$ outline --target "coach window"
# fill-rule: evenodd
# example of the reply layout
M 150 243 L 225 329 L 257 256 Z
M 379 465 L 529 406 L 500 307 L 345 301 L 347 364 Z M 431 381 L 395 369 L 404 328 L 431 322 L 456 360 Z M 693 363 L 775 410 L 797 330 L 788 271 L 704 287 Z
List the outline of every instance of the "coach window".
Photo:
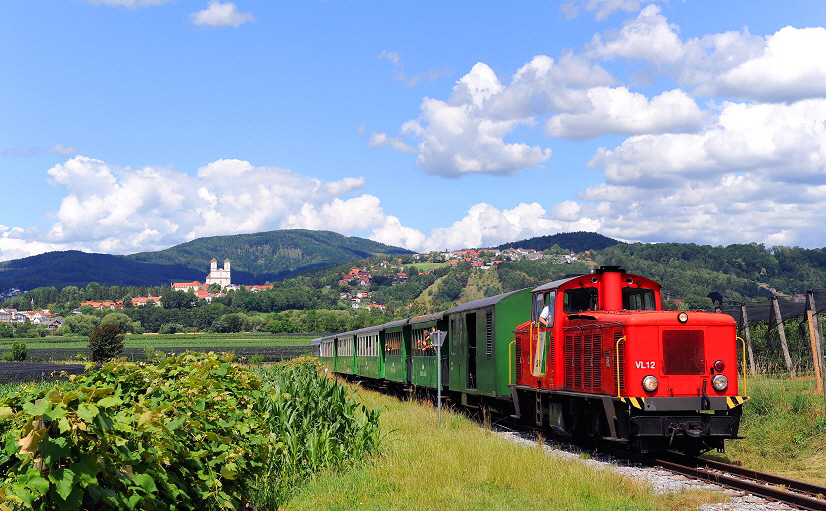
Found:
M 564 294 L 564 313 L 576 313 L 591 310 L 597 310 L 598 306 L 598 293 L 596 288 L 588 287 L 566 290 Z

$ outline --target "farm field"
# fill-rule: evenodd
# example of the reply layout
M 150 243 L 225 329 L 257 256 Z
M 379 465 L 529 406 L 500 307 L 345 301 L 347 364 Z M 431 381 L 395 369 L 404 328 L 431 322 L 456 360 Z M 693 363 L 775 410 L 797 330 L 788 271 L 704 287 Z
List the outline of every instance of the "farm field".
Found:
M 185 351 L 199 351 L 234 352 L 237 356 L 246 357 L 257 355 L 263 356 L 267 360 L 276 360 L 309 354 L 311 340 L 316 336 L 310 335 L 274 335 L 267 333 L 236 333 L 232 334 L 198 333 L 184 334 L 127 334 L 124 338 L 124 356 L 132 360 L 144 358 L 147 350 L 181 353 Z M 39 361 L 77 360 L 79 355 L 83 356 L 88 354 L 88 339 L 76 337 L 66 338 L 47 338 L 22 339 L 26 344 L 29 359 Z M 0 339 L 0 354 L 11 350 L 12 343 L 17 339 Z
M 701 504 L 728 500 L 719 493 L 696 491 L 667 495 L 655 495 L 644 484 L 581 463 L 565 461 L 542 449 L 519 446 L 457 413 L 443 409 L 441 422 L 437 422 L 437 412 L 433 404 L 404 401 L 362 389 L 358 392 L 367 407 L 382 410 L 380 420 L 382 434 L 381 455 L 346 472 L 319 476 L 302 488 L 282 509 L 286 511 L 334 510 L 387 511 L 444 511 L 552 509 L 581 510 L 680 510 L 695 509 Z

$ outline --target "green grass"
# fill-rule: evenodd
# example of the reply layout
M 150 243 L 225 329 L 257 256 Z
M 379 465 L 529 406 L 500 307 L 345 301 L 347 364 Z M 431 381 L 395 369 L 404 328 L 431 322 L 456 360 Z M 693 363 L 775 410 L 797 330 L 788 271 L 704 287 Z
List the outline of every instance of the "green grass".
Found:
M 751 398 L 745 405 L 739 434 L 746 438 L 728 442 L 725 455 L 720 458 L 730 462 L 738 462 L 747 467 L 796 479 L 806 480 L 821 485 L 826 485 L 826 408 L 823 394 L 816 392 L 814 379 L 776 379 L 759 377 L 749 379 L 748 392 Z
M 523 447 L 475 424 L 459 414 L 444 410 L 441 423 L 437 422 L 436 411 L 432 405 L 406 402 L 360 390 L 364 403 L 371 408 L 382 407 L 381 424 L 384 435 L 381 456 L 343 473 L 327 473 L 312 480 L 282 509 L 292 511 L 327 510 L 331 511 L 360 510 L 450 511 L 550 509 L 581 510 L 695 510 L 700 503 L 728 501 L 718 493 L 692 491 L 669 495 L 655 495 L 642 483 L 624 478 L 609 470 L 596 469 L 580 462 L 568 461 L 537 447 Z
M 415 263 L 411 265 L 409 265 L 414 267 L 418 270 L 422 272 L 426 272 L 434 268 L 445 266 L 449 263 Z
M 314 336 L 310 335 L 275 336 L 268 333 L 241 333 L 225 334 L 205 333 L 201 334 L 186 333 L 182 334 L 143 334 L 139 335 L 127 334 L 124 339 L 124 348 L 140 348 L 153 347 L 158 349 L 173 348 L 182 346 L 193 347 L 286 346 L 309 346 Z M 46 337 L 44 338 L 32 338 L 22 339 L 30 350 L 57 348 L 69 348 L 84 349 L 88 348 L 88 339 L 81 337 L 53 338 Z M 13 342 L 21 339 L 0 339 L 0 352 L 6 347 L 10 347 Z

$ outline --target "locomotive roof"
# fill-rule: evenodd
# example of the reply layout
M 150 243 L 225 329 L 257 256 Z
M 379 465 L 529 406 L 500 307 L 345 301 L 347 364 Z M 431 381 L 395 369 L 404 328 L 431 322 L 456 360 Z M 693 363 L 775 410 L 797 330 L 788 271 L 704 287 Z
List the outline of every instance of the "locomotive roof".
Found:
M 545 291 L 555 289 L 568 282 L 584 275 L 576 275 L 574 276 L 570 276 L 547 283 L 535 288 L 530 292 L 536 293 Z
M 311 342 L 311 346 L 314 345 L 321 344 L 322 340 L 322 338 L 318 337 L 320 338 L 314 338 Z
M 474 309 L 483 308 L 492 305 L 494 305 L 503 299 L 513 294 L 526 290 L 527 288 L 509 292 L 461 304 L 443 313 L 446 314 L 452 314 Z

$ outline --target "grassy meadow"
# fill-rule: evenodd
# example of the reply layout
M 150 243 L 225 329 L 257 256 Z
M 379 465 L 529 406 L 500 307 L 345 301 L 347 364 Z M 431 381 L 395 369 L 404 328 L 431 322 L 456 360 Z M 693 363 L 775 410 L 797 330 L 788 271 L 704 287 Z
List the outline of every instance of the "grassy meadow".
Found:
M 437 420 L 437 409 L 430 403 L 406 402 L 360 389 L 359 394 L 367 408 L 381 408 L 382 454 L 345 472 L 321 474 L 303 487 L 282 509 L 292 511 L 327 510 L 333 511 L 358 510 L 452 511 L 550 509 L 581 510 L 693 510 L 702 503 L 727 501 L 726 497 L 714 492 L 694 491 L 668 495 L 655 495 L 642 483 L 624 478 L 608 470 L 596 469 L 583 463 L 567 461 L 539 447 L 520 446 L 452 411 L 443 409 L 441 424 Z
M 748 393 L 751 399 L 745 403 L 740 432 L 744 439 L 728 442 L 725 455 L 711 457 L 729 462 L 737 462 L 750 468 L 826 486 L 826 406 L 823 393 L 817 393 L 814 378 L 783 379 L 762 377 L 748 379 Z

